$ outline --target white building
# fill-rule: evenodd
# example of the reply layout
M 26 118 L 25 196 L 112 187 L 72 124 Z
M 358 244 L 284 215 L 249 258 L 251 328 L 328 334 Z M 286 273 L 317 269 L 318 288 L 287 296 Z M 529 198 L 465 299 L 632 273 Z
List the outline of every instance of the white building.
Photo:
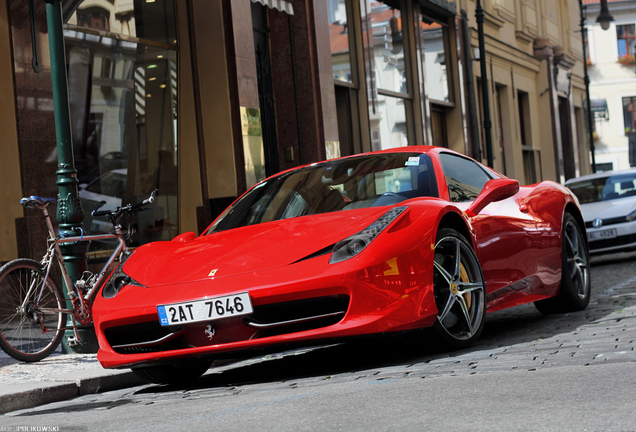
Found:
M 636 165 L 636 65 L 634 61 L 636 53 L 636 1 L 618 1 L 608 0 L 609 10 L 614 19 L 606 31 L 602 30 L 599 24 L 595 22 L 600 10 L 600 0 L 584 0 L 587 12 L 588 46 L 588 72 L 590 79 L 590 94 L 595 120 L 595 154 L 597 171 L 626 169 Z M 630 135 L 632 140 L 632 154 L 630 158 Z

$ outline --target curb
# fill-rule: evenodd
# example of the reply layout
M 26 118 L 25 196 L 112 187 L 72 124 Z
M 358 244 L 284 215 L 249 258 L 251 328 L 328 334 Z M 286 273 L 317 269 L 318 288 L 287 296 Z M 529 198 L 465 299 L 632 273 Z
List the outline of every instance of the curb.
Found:
M 66 380 L 18 384 L 13 385 L 0 391 L 0 415 L 13 411 L 31 408 L 46 404 L 75 398 L 79 396 L 104 392 L 140 385 L 145 383 L 131 372 L 127 371 L 98 377 L 82 378 L 75 380 Z

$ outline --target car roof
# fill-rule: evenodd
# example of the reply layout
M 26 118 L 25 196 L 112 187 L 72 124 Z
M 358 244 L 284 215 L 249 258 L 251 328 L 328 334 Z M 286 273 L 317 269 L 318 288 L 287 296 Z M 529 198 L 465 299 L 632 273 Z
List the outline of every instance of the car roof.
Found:
M 636 169 L 626 169 L 628 170 L 605 171 L 597 173 L 581 176 L 576 178 L 572 178 L 566 181 L 565 185 L 580 181 L 597 179 L 601 178 L 605 178 L 617 175 L 632 174 L 636 175 Z

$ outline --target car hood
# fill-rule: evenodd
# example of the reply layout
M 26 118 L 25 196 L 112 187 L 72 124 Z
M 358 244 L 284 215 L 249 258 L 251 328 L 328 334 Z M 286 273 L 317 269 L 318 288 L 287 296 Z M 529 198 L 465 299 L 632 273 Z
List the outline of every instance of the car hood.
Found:
M 139 247 L 124 264 L 124 271 L 136 281 L 147 287 L 195 281 L 213 278 L 219 278 L 237 274 L 281 267 L 303 259 L 367 227 L 388 210 L 386 206 L 313 215 L 237 228 L 199 237 L 189 241 L 165 241 L 150 243 Z
M 605 219 L 625 216 L 636 210 L 636 197 L 628 197 L 624 198 L 613 200 L 582 204 L 581 208 L 585 222 L 589 222 L 597 218 Z

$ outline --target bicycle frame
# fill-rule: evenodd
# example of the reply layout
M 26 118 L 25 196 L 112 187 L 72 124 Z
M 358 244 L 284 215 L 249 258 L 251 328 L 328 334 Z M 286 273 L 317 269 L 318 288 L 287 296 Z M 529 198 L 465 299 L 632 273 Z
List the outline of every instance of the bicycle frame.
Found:
M 113 227 L 111 233 L 86 235 L 81 228 L 76 228 L 77 234 L 68 235 L 57 232 L 47 207 L 50 203 L 57 203 L 57 199 L 35 196 L 24 197 L 19 201 L 23 207 L 32 209 L 37 208 L 42 212 L 48 232 L 45 255 L 38 261 L 28 258 L 17 258 L 0 266 L 0 289 L 3 304 L 0 310 L 0 348 L 10 356 L 20 361 L 33 362 L 44 359 L 56 350 L 64 338 L 68 347 L 80 343 L 80 328 L 94 325 L 92 306 L 98 294 L 108 283 L 113 271 L 121 267 L 130 255 L 126 243 L 129 238 L 122 234 L 121 218 L 125 215 L 131 217 L 144 210 L 150 210 L 147 206 L 155 201 L 158 190 L 154 189 L 148 198 L 111 209 L 99 210 L 107 201 L 101 201 L 90 214 L 96 217 L 107 217 Z M 94 241 L 111 241 L 113 250 L 109 255 L 99 270 L 80 268 L 82 275 L 68 274 L 66 258 L 62 253 L 67 249 L 75 249 L 72 244 Z M 50 273 L 56 262 L 59 266 L 64 286 L 60 285 L 58 272 Z M 125 277 L 112 282 L 126 282 Z
M 49 233 L 49 237 L 48 241 L 52 244 L 43 259 L 42 264 L 46 270 L 46 274 L 38 297 L 38 301 L 41 296 L 48 278 L 54 255 L 59 265 L 67 292 L 70 300 L 77 298 L 80 302 L 80 313 L 84 314 L 87 310 L 86 301 L 90 304 L 107 277 L 109 268 L 114 263 L 118 256 L 127 250 L 126 244 L 121 232 L 121 225 L 118 224 L 114 226 L 114 233 L 63 237 L 56 237 L 49 213 L 45 205 L 40 208 L 43 211 Z M 105 240 L 108 239 L 116 239 L 118 242 L 117 246 L 101 270 L 99 274 L 88 291 L 83 295 L 81 289 L 73 290 L 78 284 L 72 282 L 62 258 L 62 254 L 60 249 L 60 245 L 64 244 L 96 240 Z M 69 309 L 41 309 L 44 311 L 68 313 L 72 316 L 72 321 L 75 339 L 68 338 L 69 345 L 79 342 L 80 338 L 78 334 L 74 307 Z M 30 287 L 30 291 L 35 287 Z M 21 305 L 25 308 L 26 304 Z M 26 295 L 25 302 L 28 297 Z

